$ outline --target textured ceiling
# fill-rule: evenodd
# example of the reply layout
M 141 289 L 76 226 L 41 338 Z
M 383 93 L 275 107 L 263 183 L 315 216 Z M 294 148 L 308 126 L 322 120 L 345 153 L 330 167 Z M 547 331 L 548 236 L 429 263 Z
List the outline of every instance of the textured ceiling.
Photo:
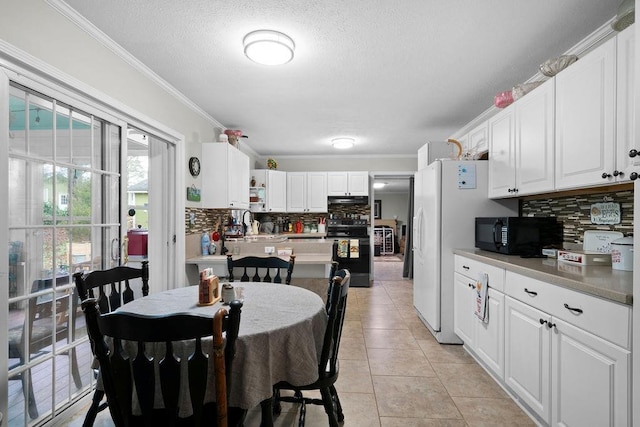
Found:
M 379 0 L 223 0 L 65 0 L 75 10 L 227 128 L 242 130 L 249 138 L 243 141 L 260 155 L 414 155 L 427 140 L 443 140 L 492 105 L 494 95 L 532 77 L 542 61 L 565 52 L 617 13 L 618 0 L 403 0 L 399 1 Z M 293 62 L 275 68 L 251 63 L 243 54 L 242 38 L 255 29 L 274 29 L 290 35 L 297 45 Z M 338 152 L 330 147 L 330 139 L 341 136 L 355 137 L 357 144 L 353 150 Z

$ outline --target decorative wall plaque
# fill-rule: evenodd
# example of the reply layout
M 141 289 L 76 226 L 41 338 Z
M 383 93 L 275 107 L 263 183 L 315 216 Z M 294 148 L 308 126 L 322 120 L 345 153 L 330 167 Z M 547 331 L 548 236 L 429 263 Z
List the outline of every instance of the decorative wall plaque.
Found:
M 594 224 L 619 224 L 621 221 L 621 213 L 620 204 L 615 202 L 606 202 L 602 203 L 595 203 L 591 205 L 590 213 L 591 215 L 591 222 Z

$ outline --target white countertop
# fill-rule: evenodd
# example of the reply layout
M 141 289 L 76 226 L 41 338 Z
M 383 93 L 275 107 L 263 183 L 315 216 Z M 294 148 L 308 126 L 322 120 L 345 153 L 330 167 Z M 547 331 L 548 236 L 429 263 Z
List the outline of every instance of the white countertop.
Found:
M 552 284 L 561 286 L 627 305 L 633 305 L 633 272 L 627 271 L 614 270 L 609 266 L 583 266 L 560 262 L 556 259 L 548 258 L 522 258 L 517 255 L 505 255 L 477 249 L 455 249 L 453 253 L 472 259 Z

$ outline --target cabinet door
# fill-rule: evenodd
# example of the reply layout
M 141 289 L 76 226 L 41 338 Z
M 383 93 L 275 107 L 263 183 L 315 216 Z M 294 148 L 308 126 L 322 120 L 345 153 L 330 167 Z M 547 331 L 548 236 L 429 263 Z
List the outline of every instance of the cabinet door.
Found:
M 640 152 L 640 145 L 635 138 L 635 122 L 634 118 L 635 110 L 634 104 L 635 88 L 634 62 L 635 58 L 635 24 L 617 35 L 617 81 L 616 142 L 616 170 L 623 173 L 617 177 L 619 181 L 629 180 L 631 172 L 640 173 L 640 154 L 630 158 L 629 153 L 632 148 Z
M 286 192 L 287 176 L 286 172 L 273 170 L 268 170 L 267 173 L 267 203 L 266 210 L 269 212 L 286 212 L 287 207 L 286 204 Z
M 473 154 L 477 154 L 483 151 L 488 150 L 488 122 L 484 122 L 469 132 L 468 136 L 468 140 L 466 143 L 468 147 L 467 151 Z
M 504 381 L 537 415 L 547 423 L 551 420 L 550 401 L 550 350 L 551 336 L 545 322 L 552 319 L 547 314 L 507 296 L 505 300 L 505 366 Z
M 556 189 L 562 189 L 580 187 L 597 184 L 606 184 L 613 181 L 615 140 L 616 76 L 615 70 L 616 46 L 616 39 L 612 38 L 557 75 L 556 82 Z
M 475 319 L 474 308 L 475 304 L 474 297 L 474 291 L 475 281 L 468 277 L 456 272 L 454 275 L 454 331 L 467 347 L 474 350 L 475 346 L 474 337 L 474 327 Z
M 326 213 L 328 209 L 327 190 L 327 172 L 308 172 L 307 175 L 307 196 L 306 194 L 307 201 L 306 212 L 319 212 Z
M 545 192 L 554 190 L 555 108 L 555 79 L 552 78 L 515 103 L 515 112 L 516 122 L 515 126 L 516 186 L 518 196 Z
M 492 198 L 498 198 L 512 196 L 516 196 L 515 187 L 515 155 L 514 132 L 514 104 L 506 108 L 488 121 L 489 133 L 489 167 L 488 178 L 489 184 L 488 195 Z
M 558 319 L 554 318 L 552 354 L 552 382 L 553 407 L 552 426 L 628 426 L 630 418 L 630 386 L 631 356 L 630 352 Z
M 483 322 L 479 319 L 475 318 L 475 351 L 478 357 L 483 360 L 489 369 L 500 379 L 504 379 L 504 303 L 505 295 L 489 287 L 488 312 L 488 322 Z M 474 293 L 472 288 L 472 294 Z
M 287 212 L 305 212 L 306 206 L 307 182 L 307 172 L 287 172 L 287 182 L 286 189 L 287 195 L 286 199 L 287 207 Z
M 349 183 L 348 176 L 347 172 L 327 172 L 327 192 L 328 196 L 344 196 L 348 194 L 348 189 Z
M 231 147 L 228 150 L 229 178 L 228 182 L 229 188 L 229 207 L 236 209 L 249 209 L 250 178 L 250 170 L 249 159 L 245 154 Z
M 369 192 L 369 174 L 366 170 L 362 172 L 348 172 L 348 195 L 355 196 L 368 196 Z

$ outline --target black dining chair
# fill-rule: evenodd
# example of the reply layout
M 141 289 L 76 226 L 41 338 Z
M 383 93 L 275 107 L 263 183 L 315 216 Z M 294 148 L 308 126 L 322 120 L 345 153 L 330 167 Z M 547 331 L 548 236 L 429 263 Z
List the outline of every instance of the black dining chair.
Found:
M 242 302 L 236 300 L 231 302 L 229 312 L 224 308 L 218 309 L 213 318 L 183 313 L 161 316 L 148 316 L 118 311 L 101 315 L 96 298 L 91 298 L 82 302 L 93 352 L 99 363 L 103 385 L 106 395 L 110 412 L 115 426 L 159 426 L 206 425 L 228 427 L 228 392 L 231 386 L 231 376 L 225 373 L 231 369 L 240 322 Z M 173 342 L 195 339 L 194 351 L 185 361 L 174 355 Z M 205 402 L 210 365 L 214 368 L 215 402 Z M 192 415 L 186 418 L 179 417 L 179 409 L 190 402 Z M 210 356 L 203 351 L 203 339 L 212 338 L 213 346 Z M 180 383 L 187 381 L 188 396 L 181 404 Z M 153 346 L 157 343 L 163 344 L 161 358 L 153 353 Z M 155 408 L 156 390 L 161 392 L 162 408 Z M 111 351 L 106 337 L 114 347 Z M 213 356 L 213 364 L 208 360 Z M 184 370 L 182 364 L 188 365 Z
M 295 255 L 290 255 L 289 261 L 283 260 L 282 258 L 273 256 L 269 257 L 249 256 L 233 260 L 233 254 L 227 254 L 227 262 L 229 277 L 229 281 L 234 281 L 234 268 L 243 268 L 243 273 L 240 279 L 241 283 L 250 281 L 257 282 L 265 282 L 282 283 L 281 269 L 286 271 L 285 284 L 290 285 L 295 262 Z M 253 271 L 253 276 L 249 276 Z M 246 270 L 250 269 L 249 274 Z M 275 273 L 273 277 L 270 274 Z
M 338 354 L 343 325 L 346 312 L 347 300 L 350 278 L 349 270 L 342 269 L 335 272 L 328 289 L 327 308 L 327 314 L 328 320 L 318 367 L 318 380 L 311 384 L 298 386 L 285 382 L 280 382 L 274 386 L 273 408 L 276 415 L 281 411 L 280 401 L 300 403 L 299 427 L 304 426 L 306 413 L 306 404 L 323 405 L 327 414 L 330 427 L 338 427 L 340 422 L 344 421 L 344 416 L 335 385 L 339 375 Z M 301 392 L 310 390 L 319 390 L 323 399 L 305 398 Z M 293 391 L 293 396 L 282 396 L 280 390 Z
M 148 261 L 143 261 L 140 269 L 127 266 L 119 266 L 105 270 L 96 270 L 88 273 L 78 272 L 73 275 L 78 298 L 83 301 L 89 298 L 97 298 L 101 313 L 108 313 L 133 300 L 135 296 L 129 280 L 142 279 L 141 293 L 143 297 L 149 294 L 149 270 Z M 105 391 L 96 389 L 90 406 L 84 419 L 83 427 L 89 427 L 93 426 L 97 414 L 107 407 L 107 402 L 102 403 Z M 94 374 L 98 375 L 97 369 Z
M 59 343 L 75 336 L 75 315 L 70 314 L 77 308 L 75 296 L 71 289 L 64 292 L 58 292 L 31 297 L 26 304 L 25 318 L 21 326 L 11 328 L 8 332 L 8 354 L 10 359 L 19 359 L 18 365 L 23 365 L 32 355 L 40 355 L 50 351 L 54 342 Z M 23 392 L 28 407 L 29 418 L 35 419 L 39 416 L 30 369 L 11 379 L 21 379 Z M 78 389 L 82 388 L 82 382 L 79 370 L 75 348 L 71 348 L 68 353 L 70 360 L 71 372 L 75 384 Z M 54 278 L 35 280 L 32 284 L 31 293 L 33 294 L 48 290 L 52 290 Z M 69 283 L 69 274 L 55 278 L 56 286 L 61 286 Z M 55 337 L 53 330 L 55 325 Z

